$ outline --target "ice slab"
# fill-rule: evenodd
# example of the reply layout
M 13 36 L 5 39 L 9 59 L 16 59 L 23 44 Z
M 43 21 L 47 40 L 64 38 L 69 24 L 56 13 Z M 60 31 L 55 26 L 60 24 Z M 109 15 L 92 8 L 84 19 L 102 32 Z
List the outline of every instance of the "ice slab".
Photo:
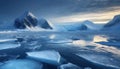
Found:
M 17 41 L 16 43 L 17 39 L 0 39 L 0 50 L 4 49 L 13 48 L 19 47 L 20 45 Z
M 42 69 L 42 64 L 40 63 L 34 62 L 36 61 L 27 60 L 23 59 L 25 60 L 11 60 L 6 62 L 2 64 L 1 63 L 0 69 Z
M 11 43 L 3 43 L 1 44 L 0 45 L 0 50 L 8 49 L 20 47 L 22 45 L 15 43 L 17 44 Z
M 17 40 L 18 39 L 0 39 L 0 43 L 7 42 L 13 42 Z
M 83 69 L 81 68 L 80 67 L 75 65 L 71 63 L 67 63 L 69 64 L 64 64 L 59 67 L 59 69 Z
M 61 61 L 61 57 L 59 53 L 53 50 L 46 50 L 44 51 L 31 52 L 27 52 L 28 58 L 31 58 L 39 61 L 42 62 L 55 65 L 59 65 Z

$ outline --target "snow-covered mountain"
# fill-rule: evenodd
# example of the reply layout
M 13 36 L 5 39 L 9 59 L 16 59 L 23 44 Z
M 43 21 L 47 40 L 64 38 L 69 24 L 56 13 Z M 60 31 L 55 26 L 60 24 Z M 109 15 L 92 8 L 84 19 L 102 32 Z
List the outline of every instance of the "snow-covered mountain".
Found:
M 5 30 L 3 31 L 12 30 L 17 30 L 15 29 L 24 30 L 35 30 L 33 31 L 39 30 L 52 29 L 53 29 L 52 24 L 45 19 L 43 18 L 38 19 L 38 18 L 31 13 L 31 12 L 28 11 L 26 12 L 22 15 L 20 17 L 16 18 L 14 22 L 2 22 L 1 20 L 0 25 L 0 29 L 1 31 Z
M 77 22 L 67 23 L 56 25 L 57 29 L 61 31 L 64 31 L 62 30 L 67 31 L 78 31 L 85 30 L 83 31 L 90 30 L 99 30 L 100 29 L 99 26 L 90 21 L 87 20 L 82 22 Z
M 120 15 L 116 15 L 115 17 L 114 15 L 114 18 L 104 26 L 104 29 L 111 30 L 119 30 L 120 26 Z
M 41 18 L 38 22 L 38 26 L 45 29 L 53 29 L 52 26 L 52 24 L 45 19 L 43 18 Z
M 90 30 L 100 30 L 101 29 L 101 25 L 97 24 L 94 23 L 88 20 L 84 21 L 83 24 L 87 26 L 89 29 Z
M 38 21 L 36 17 L 30 12 L 25 12 L 24 14 L 16 19 L 15 20 L 14 26 L 18 29 L 24 29 L 28 27 L 33 27 L 37 26 Z
M 13 30 L 19 29 L 20 30 L 25 30 L 23 29 L 35 31 L 37 30 L 41 31 L 39 30 L 50 30 L 65 31 L 81 31 L 85 30 L 83 31 L 94 30 L 98 30 L 101 28 L 96 24 L 95 24 L 92 22 L 87 20 L 82 22 L 76 22 L 62 23 L 64 24 L 58 23 L 51 23 L 45 19 L 43 18 L 38 19 L 38 18 L 31 13 L 31 12 L 28 11 L 26 12 L 21 16 L 15 19 L 16 20 L 12 23 L 1 23 L 0 26 L 0 30 L 6 29 L 5 30 L 7 29 L 8 30 L 14 29 Z
M 26 12 L 20 17 L 19 17 L 15 20 L 14 27 L 18 29 L 24 29 L 28 28 L 28 29 L 32 28 L 32 29 L 36 27 L 46 29 L 51 29 L 53 28 L 49 25 L 48 21 L 42 18 L 40 20 L 36 19 L 38 18 L 36 17 L 30 12 Z

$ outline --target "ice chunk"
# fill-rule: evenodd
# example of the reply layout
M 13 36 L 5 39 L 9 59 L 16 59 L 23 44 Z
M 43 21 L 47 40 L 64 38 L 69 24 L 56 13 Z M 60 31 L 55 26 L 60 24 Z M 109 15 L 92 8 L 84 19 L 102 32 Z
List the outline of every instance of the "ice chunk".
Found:
M 0 39 L 0 43 L 5 42 L 12 42 L 18 40 L 16 39 Z
M 6 62 L 0 66 L 0 69 L 42 69 L 42 64 L 40 63 L 34 62 L 36 61 L 27 60 L 23 59 L 25 60 L 11 60 Z
M 59 69 L 83 69 L 78 66 L 71 63 L 67 63 L 69 64 L 64 64 L 59 67 Z
M 20 47 L 21 45 L 15 41 L 17 41 L 17 39 L 1 39 L 0 42 L 0 50 L 12 48 Z
M 32 52 L 27 52 L 28 58 L 30 58 L 43 62 L 55 65 L 59 65 L 61 62 L 61 57 L 59 53 L 53 50 L 44 50 L 46 51 L 42 51 Z
M 87 67 L 83 68 L 86 69 L 91 69 L 93 68 Z
M 7 49 L 20 47 L 21 45 L 18 43 L 0 43 L 0 50 Z

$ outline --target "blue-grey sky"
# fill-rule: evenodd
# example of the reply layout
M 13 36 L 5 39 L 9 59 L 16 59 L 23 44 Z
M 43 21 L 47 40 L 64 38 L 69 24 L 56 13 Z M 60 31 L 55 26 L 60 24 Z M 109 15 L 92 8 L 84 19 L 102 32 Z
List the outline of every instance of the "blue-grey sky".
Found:
M 14 21 L 15 18 L 20 16 L 21 15 L 26 11 L 31 11 L 34 15 L 38 17 L 38 18 L 43 17 L 51 21 L 52 22 L 74 22 L 79 21 L 90 20 L 97 23 L 102 23 L 102 22 L 104 23 L 110 20 L 115 15 L 120 14 L 120 0 L 0 0 L 0 20 L 3 21 Z

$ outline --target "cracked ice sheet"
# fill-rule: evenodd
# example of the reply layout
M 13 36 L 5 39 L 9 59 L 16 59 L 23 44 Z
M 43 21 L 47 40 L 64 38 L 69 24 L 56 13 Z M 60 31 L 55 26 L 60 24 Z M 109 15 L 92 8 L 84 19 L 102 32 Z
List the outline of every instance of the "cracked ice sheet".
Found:
M 113 46 L 111 46 L 103 45 L 88 41 L 81 40 L 73 43 L 73 44 L 77 46 L 82 46 L 80 47 L 88 49 L 88 52 L 80 53 L 82 52 L 75 54 L 86 59 L 93 62 L 101 64 L 108 66 L 119 68 L 120 68 L 120 64 L 119 66 L 120 62 L 120 59 L 119 61 L 120 55 L 120 50 Z M 94 52 L 91 52 L 92 50 Z M 91 51 L 89 51 L 90 49 Z
M 28 58 L 33 58 L 31 59 L 40 60 L 38 61 L 43 62 L 55 65 L 59 65 L 60 63 L 61 57 L 59 53 L 53 50 L 46 50 L 44 51 L 31 52 L 27 52 Z
M 89 49 L 94 50 L 98 52 L 104 52 L 104 53 L 108 52 L 114 54 L 112 55 L 116 55 L 120 57 L 120 49 L 116 48 L 115 46 L 111 46 L 103 45 L 89 41 L 79 40 L 75 41 L 73 41 L 73 45 L 78 46 L 80 47 Z
M 112 67 L 117 68 L 119 69 L 120 67 L 120 66 L 119 63 L 120 65 L 120 60 L 118 59 L 114 59 L 113 57 L 104 55 L 102 54 L 96 54 L 98 53 L 90 54 L 91 53 L 86 54 L 82 54 L 78 53 L 79 54 L 75 54 L 86 59 L 92 62 L 97 63 L 103 65 Z

